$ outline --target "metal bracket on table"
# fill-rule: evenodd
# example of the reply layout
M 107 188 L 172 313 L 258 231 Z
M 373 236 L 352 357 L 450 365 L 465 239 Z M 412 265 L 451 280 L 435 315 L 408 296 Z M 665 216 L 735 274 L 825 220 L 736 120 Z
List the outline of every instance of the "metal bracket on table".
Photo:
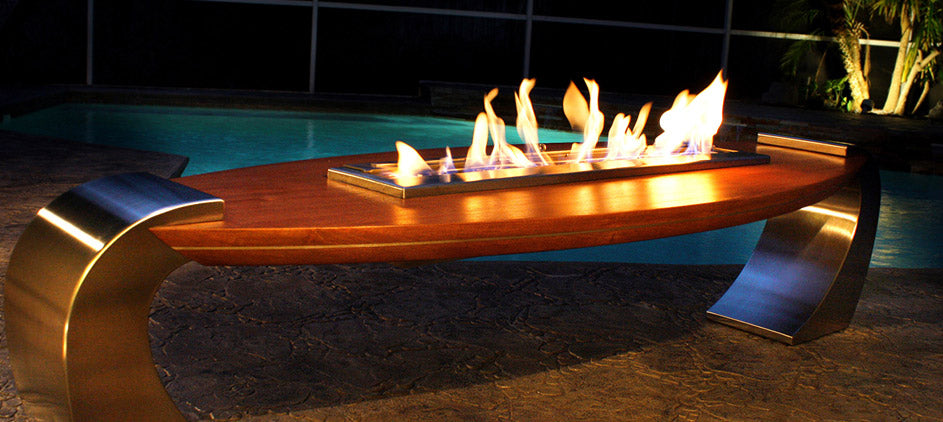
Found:
M 880 201 L 880 178 L 874 159 L 869 159 L 854 181 L 824 200 L 791 213 L 769 219 L 752 256 L 732 286 L 707 312 L 710 319 L 788 344 L 796 344 L 847 328 L 856 308 L 869 266 L 876 232 Z M 850 154 L 849 146 L 773 135 L 759 134 L 758 143 L 842 156 Z
M 29 414 L 42 420 L 87 421 L 161 421 L 184 420 L 164 388 L 153 364 L 147 331 L 149 310 L 154 295 L 165 276 L 189 260 L 154 237 L 148 230 L 151 226 L 220 220 L 223 215 L 223 200 L 145 172 L 107 177 L 81 185 L 62 195 L 40 211 L 21 236 L 11 255 L 5 288 L 6 331 L 16 386 Z

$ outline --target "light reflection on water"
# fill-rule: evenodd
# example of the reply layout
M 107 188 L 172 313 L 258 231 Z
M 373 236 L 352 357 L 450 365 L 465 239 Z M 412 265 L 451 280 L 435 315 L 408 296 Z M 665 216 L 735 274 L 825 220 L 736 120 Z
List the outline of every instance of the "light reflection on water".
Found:
M 883 171 L 881 175 L 882 190 L 880 214 L 876 239 L 871 265 L 881 267 L 917 267 L 938 268 L 943 267 L 943 177 L 939 176 Z
M 65 104 L 0 122 L 0 129 L 99 144 L 158 151 L 188 156 L 190 163 L 185 174 L 194 174 L 275 162 L 393 150 L 395 140 L 406 141 L 418 149 L 470 145 L 473 122 L 453 119 L 407 116 L 166 107 Z M 882 182 L 881 214 L 871 265 L 879 267 L 943 268 L 943 249 L 939 246 L 943 237 L 943 177 L 894 172 L 881 172 Z M 746 263 L 762 230 L 763 222 L 696 234 L 621 245 L 485 258 L 481 259 L 580 261 L 690 264 L 717 264 Z M 541 142 L 579 142 L 578 134 L 540 129 Z M 510 126 L 507 131 L 508 142 L 520 143 L 516 131 Z

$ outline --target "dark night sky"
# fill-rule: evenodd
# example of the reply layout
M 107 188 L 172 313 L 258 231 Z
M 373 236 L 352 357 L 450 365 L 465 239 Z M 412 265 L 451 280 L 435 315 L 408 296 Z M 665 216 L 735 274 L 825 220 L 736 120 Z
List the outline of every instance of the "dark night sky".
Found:
M 308 87 L 311 9 L 307 7 L 238 4 L 179 0 L 95 0 L 94 80 L 95 84 L 288 90 L 305 91 Z M 523 75 L 524 21 L 349 10 L 321 8 L 318 21 L 317 92 L 415 94 L 420 80 L 437 80 L 498 85 L 516 84 Z M 706 85 L 721 67 L 722 35 L 534 22 L 530 71 L 541 87 L 564 87 L 568 81 L 586 76 L 597 79 L 607 92 L 672 95 L 685 88 Z M 20 0 L 0 25 L 0 58 L 6 65 L 0 71 L 3 85 L 85 83 L 85 2 L 72 0 Z M 720 28 L 724 19 L 724 0 L 664 0 L 639 7 L 637 2 L 582 2 L 535 0 L 535 14 L 542 15 Z M 731 98 L 757 98 L 780 76 L 779 60 L 789 41 L 733 36 L 729 64 Z M 526 1 L 408 0 L 362 0 L 349 2 L 436 7 L 518 13 L 524 12 Z M 734 28 L 776 30 L 770 1 L 735 3 Z

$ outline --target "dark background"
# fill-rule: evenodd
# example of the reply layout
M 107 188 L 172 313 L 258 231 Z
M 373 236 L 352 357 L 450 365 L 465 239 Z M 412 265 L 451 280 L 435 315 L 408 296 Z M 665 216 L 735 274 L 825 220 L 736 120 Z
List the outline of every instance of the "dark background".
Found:
M 102 85 L 307 91 L 311 26 L 311 7 L 206 2 L 186 0 L 95 0 L 94 29 L 94 84 Z M 319 9 L 315 92 L 414 95 L 419 91 L 419 80 L 429 80 L 496 85 L 516 85 L 523 75 L 525 21 L 517 20 L 323 8 Z M 538 87 L 563 89 L 569 81 L 595 77 L 605 92 L 665 95 L 705 86 L 721 68 L 722 35 L 612 27 L 534 21 L 529 75 L 538 79 Z M 6 0 L 0 12 L 0 86 L 86 83 L 86 0 Z M 725 0 L 633 2 L 534 0 L 535 15 L 723 28 Z M 773 83 L 787 79 L 780 67 L 780 59 L 792 41 L 733 35 L 728 56 L 729 98 L 757 102 Z M 524 14 L 527 1 L 410 0 L 348 0 L 352 3 L 413 6 Z M 771 31 L 787 30 L 778 19 L 778 1 L 735 1 L 732 28 Z M 892 63 L 894 48 L 874 48 L 873 88 L 877 97 Z M 843 76 L 837 50 L 828 55 L 829 78 Z M 880 28 L 874 38 L 895 39 L 893 28 Z

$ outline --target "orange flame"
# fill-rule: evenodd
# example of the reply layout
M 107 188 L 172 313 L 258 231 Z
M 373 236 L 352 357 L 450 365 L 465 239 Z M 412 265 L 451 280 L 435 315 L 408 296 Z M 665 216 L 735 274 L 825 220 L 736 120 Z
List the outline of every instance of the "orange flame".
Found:
M 713 82 L 697 95 L 692 97 L 686 89 L 677 95 L 671 108 L 660 117 L 660 124 L 664 132 L 656 138 L 653 145 L 647 146 L 646 136 L 642 133 L 653 103 L 646 103 L 640 110 L 633 129 L 629 128 L 632 118 L 620 112 L 615 116 L 610 129 L 604 158 L 594 156 L 599 138 L 604 127 L 604 115 L 599 109 L 599 87 L 595 81 L 583 78 L 591 97 L 588 103 L 572 81 L 566 92 L 563 103 L 564 113 L 573 128 L 582 132 L 584 141 L 572 145 L 567 161 L 571 163 L 604 160 L 621 160 L 677 154 L 695 155 L 711 153 L 714 137 L 722 122 L 722 111 L 727 83 L 719 72 Z M 464 172 L 502 168 L 521 168 L 553 164 L 553 159 L 540 151 L 536 117 L 529 95 L 535 84 L 535 79 L 524 79 L 515 95 L 515 103 L 518 115 L 516 122 L 517 131 L 526 144 L 527 153 L 508 143 L 505 137 L 505 122 L 495 114 L 491 103 L 498 93 L 497 87 L 484 96 L 484 110 L 476 118 L 471 144 L 464 162 Z M 394 177 L 403 178 L 432 173 L 432 169 L 415 150 L 398 140 L 396 145 L 399 156 Z M 448 174 L 456 171 L 450 151 L 447 147 L 445 157 L 439 160 L 438 174 Z M 491 154 L 486 153 L 489 137 L 494 145 Z
M 529 94 L 535 83 L 535 79 L 525 79 L 521 82 L 519 93 L 515 93 L 515 103 L 518 116 L 516 123 L 517 131 L 519 135 L 524 141 L 527 148 L 526 158 L 537 165 L 548 165 L 552 160 L 540 152 L 538 133 L 538 127 L 534 110 L 530 99 Z
M 563 101 L 563 110 L 565 115 L 573 130 L 579 131 L 583 131 L 589 114 L 589 106 L 584 97 L 574 83 L 571 81 L 565 93 Z
M 599 88 L 595 81 L 584 78 L 584 81 L 590 93 L 590 98 L 586 115 L 587 117 L 583 129 L 583 142 L 580 144 L 573 144 L 571 148 L 570 159 L 573 162 L 579 162 L 588 160 L 593 158 L 592 154 L 604 127 L 604 116 L 600 111 L 598 107 Z M 577 95 L 581 96 L 577 90 Z
M 404 178 L 432 172 L 432 170 L 416 150 L 404 142 L 400 141 L 396 141 L 395 145 L 398 153 L 397 169 L 395 174 L 397 178 Z
M 696 96 L 691 96 L 686 89 L 678 94 L 671 108 L 660 117 L 660 124 L 664 132 L 656 138 L 650 155 L 667 155 L 677 152 L 687 141 L 687 149 L 682 153 L 689 154 L 705 154 L 710 153 L 713 142 L 713 137 L 717 132 L 722 122 L 722 112 L 727 83 L 720 72 L 709 86 Z
M 488 139 L 488 119 L 486 113 L 482 112 L 477 115 L 474 127 L 472 143 L 467 154 L 465 164 L 465 169 L 472 170 L 484 168 L 489 165 L 489 159 L 486 151 Z
M 505 122 L 495 114 L 491 102 L 498 95 L 498 89 L 494 88 L 484 98 L 485 113 L 480 113 L 476 121 L 472 144 L 465 161 L 465 170 L 478 170 L 492 168 L 517 167 L 532 167 L 536 165 L 519 149 L 507 143 L 505 136 Z M 490 155 L 485 154 L 489 133 L 494 146 Z M 533 141 L 537 143 L 536 134 L 536 120 L 534 117 L 533 122 L 534 126 Z
M 586 121 L 583 127 L 583 143 L 579 144 L 574 144 L 570 149 L 570 160 L 575 163 L 589 160 L 593 158 L 593 152 L 596 148 L 596 143 L 599 142 L 599 135 L 602 134 L 603 125 L 606 118 L 599 109 L 599 86 L 594 80 L 583 78 L 589 91 L 589 101 L 586 112 Z
M 641 133 L 647 120 L 652 105 L 649 101 L 640 109 L 634 130 L 629 130 L 629 125 L 631 121 L 631 116 L 626 116 L 620 113 L 615 117 L 610 130 L 608 138 L 606 160 L 625 159 L 634 159 L 639 157 L 645 150 L 647 142 L 645 135 Z

